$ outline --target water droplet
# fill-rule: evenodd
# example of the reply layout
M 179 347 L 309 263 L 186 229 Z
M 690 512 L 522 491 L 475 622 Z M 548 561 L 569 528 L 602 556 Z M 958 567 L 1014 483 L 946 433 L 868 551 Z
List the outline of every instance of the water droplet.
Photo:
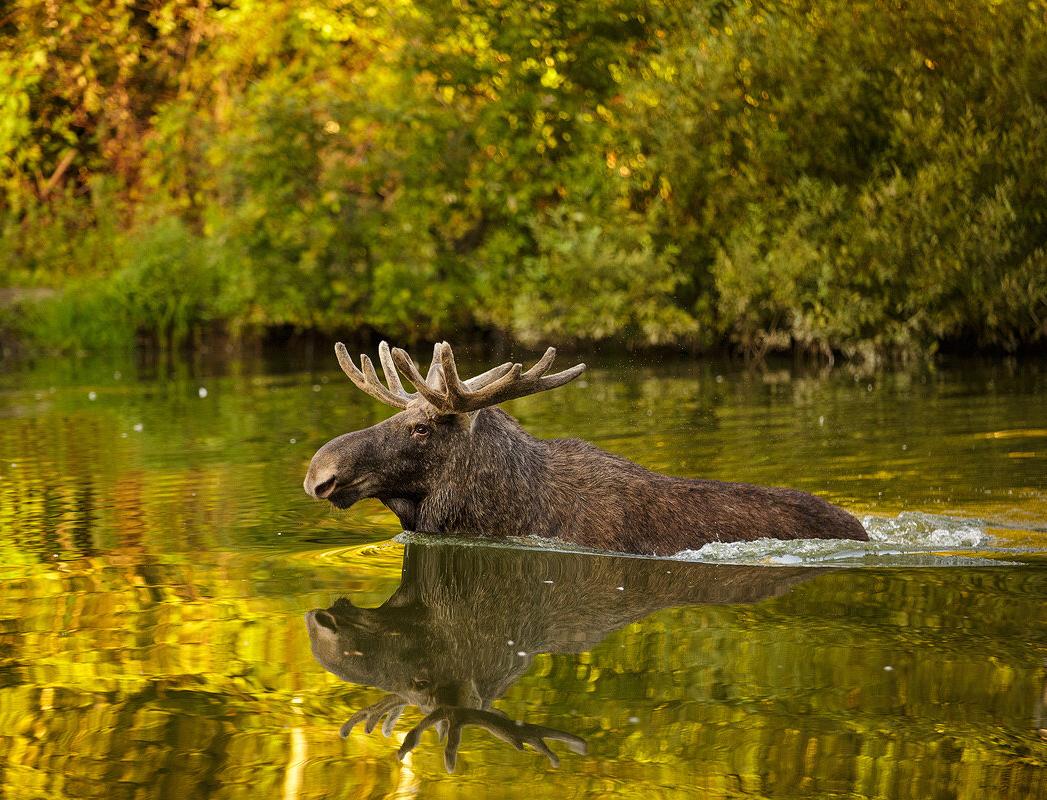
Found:
M 97 394 L 95 391 L 91 391 L 88 393 L 88 397 L 89 401 L 93 401 L 97 399 Z
M 313 392 L 317 392 L 321 391 L 322 386 L 318 384 L 314 384 L 313 386 L 312 384 L 312 390 Z
M 208 395 L 208 390 L 204 387 L 199 387 L 198 392 L 198 396 L 201 398 L 206 398 Z
M 514 645 L 515 644 L 514 640 L 507 640 L 507 644 L 510 646 Z
M 289 443 L 292 444 L 296 444 L 297 442 L 296 438 L 293 438 L 293 437 L 289 439 Z
M 617 589 L 619 591 L 624 591 L 625 587 L 623 586 L 618 586 Z
M 884 671 L 893 671 L 893 666 L 889 665 L 887 665 L 883 667 Z
M 627 721 L 631 724 L 638 724 L 640 721 L 639 717 L 635 716 L 630 716 Z
M 549 584 L 549 585 L 553 584 L 553 581 L 551 580 L 543 580 L 544 585 L 545 584 Z
M 517 655 L 520 657 L 524 657 L 527 655 L 526 651 L 521 651 L 523 650 L 519 651 L 518 650 Z
M 819 416 L 818 421 L 819 426 L 824 426 L 825 421 L 825 417 L 823 416 Z
M 133 426 L 133 430 L 136 432 L 142 432 L 144 428 L 143 424 L 141 423 L 135 423 Z

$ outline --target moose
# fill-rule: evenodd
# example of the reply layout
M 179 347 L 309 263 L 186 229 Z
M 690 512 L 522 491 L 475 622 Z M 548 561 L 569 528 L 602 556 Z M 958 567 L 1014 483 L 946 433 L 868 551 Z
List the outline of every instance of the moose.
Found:
M 610 633 L 664 608 L 710 604 L 750 604 L 779 596 L 821 573 L 817 568 L 803 568 L 697 564 L 649 559 L 507 548 L 408 543 L 405 547 L 400 587 L 378 608 L 357 607 L 347 596 L 337 599 L 329 608 L 310 610 L 305 616 L 313 654 L 323 667 L 344 681 L 380 688 L 389 694 L 353 715 L 340 729 L 344 739 L 362 722 L 366 733 L 379 726 L 390 737 L 403 711 L 416 705 L 425 717 L 406 734 L 398 754 L 401 759 L 419 745 L 423 733 L 433 726 L 446 742 L 444 756 L 446 770 L 453 773 L 463 729 L 472 724 L 521 750 L 527 743 L 557 767 L 559 760 L 546 741 L 563 743 L 573 752 L 584 755 L 587 745 L 581 737 L 563 730 L 514 720 L 492 706 L 530 668 L 536 655 L 544 653 L 578 653 L 592 650 Z
M 382 384 L 369 357 L 362 355 L 359 369 L 341 342 L 334 347 L 341 368 L 361 391 L 401 411 L 373 427 L 339 436 L 321 447 L 313 456 L 304 483 L 305 492 L 345 510 L 362 498 L 377 498 L 396 514 L 404 529 L 420 533 L 554 538 L 588 548 L 663 557 L 710 543 L 760 539 L 869 539 L 857 518 L 822 499 L 800 491 L 702 479 L 684 479 L 658 474 L 578 439 L 540 440 L 528 434 L 511 415 L 496 407 L 499 403 L 563 386 L 585 371 L 585 363 L 548 375 L 557 351 L 552 347 L 526 372 L 520 363 L 505 363 L 462 381 L 449 343 L 437 343 L 425 378 L 406 351 L 382 342 L 378 350 L 387 385 Z M 404 389 L 398 371 L 417 389 L 412 394 Z

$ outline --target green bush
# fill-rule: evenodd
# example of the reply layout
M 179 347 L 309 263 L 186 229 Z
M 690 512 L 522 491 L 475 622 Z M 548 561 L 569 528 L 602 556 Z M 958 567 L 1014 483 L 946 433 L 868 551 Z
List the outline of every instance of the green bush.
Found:
M 371 8 L 324 0 L 213 3 L 79 4 L 77 13 L 55 17 L 51 4 L 29 0 L 0 37 L 10 70 L 0 108 L 0 283 L 63 289 L 60 297 L 26 313 L 19 324 L 52 347 L 117 346 L 143 336 L 174 345 L 215 324 L 236 330 L 281 326 L 330 332 L 369 328 L 407 341 L 481 329 L 529 341 L 614 339 L 629 345 L 674 344 L 695 349 L 725 343 L 752 353 L 786 348 L 863 358 L 931 352 L 949 340 L 1012 350 L 1047 339 L 1047 4 L 920 0 L 895 6 L 875 0 L 727 2 L 698 6 L 647 0 L 474 4 L 397 0 Z

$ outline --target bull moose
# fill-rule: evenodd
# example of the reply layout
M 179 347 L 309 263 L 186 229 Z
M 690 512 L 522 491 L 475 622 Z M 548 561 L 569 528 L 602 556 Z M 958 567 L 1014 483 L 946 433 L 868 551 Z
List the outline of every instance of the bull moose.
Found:
M 552 347 L 526 372 L 519 363 L 506 363 L 462 381 L 449 343 L 437 343 L 425 378 L 407 353 L 382 341 L 378 352 L 387 385 L 382 384 L 369 357 L 362 355 L 359 369 L 341 342 L 334 347 L 341 368 L 361 391 L 401 411 L 379 424 L 332 439 L 313 455 L 303 486 L 308 494 L 344 509 L 364 498 L 377 498 L 396 514 L 405 530 L 427 533 L 555 538 L 586 547 L 608 551 L 666 556 L 716 541 L 747 541 L 763 538 L 868 540 L 867 532 L 854 516 L 822 499 L 800 491 L 702 479 L 683 479 L 658 474 L 578 439 L 540 440 L 528 434 L 510 415 L 495 407 L 499 403 L 560 387 L 584 372 L 584 363 L 549 375 L 556 351 Z M 413 394 L 404 389 L 397 370 L 417 389 Z
M 528 552 L 510 548 L 408 543 L 405 548 L 400 586 L 379 608 L 360 607 L 344 596 L 327 608 L 309 611 L 305 617 L 314 656 L 324 668 L 345 681 L 377 687 L 388 693 L 376 703 L 357 712 L 342 726 L 341 735 L 346 738 L 361 721 L 367 734 L 378 726 L 390 737 L 403 710 L 415 705 L 426 716 L 405 736 L 399 752 L 401 758 L 417 746 L 424 731 L 434 726 L 445 739 L 445 767 L 453 773 L 463 728 L 471 724 L 520 749 L 527 743 L 557 766 L 559 760 L 546 741 L 563 743 L 575 753 L 584 753 L 587 745 L 580 736 L 555 728 L 514 720 L 492 705 L 530 669 L 536 654 L 590 652 L 611 632 L 665 608 L 696 605 L 749 604 L 779 596 L 819 573 L 819 569 L 701 564 L 547 551 Z

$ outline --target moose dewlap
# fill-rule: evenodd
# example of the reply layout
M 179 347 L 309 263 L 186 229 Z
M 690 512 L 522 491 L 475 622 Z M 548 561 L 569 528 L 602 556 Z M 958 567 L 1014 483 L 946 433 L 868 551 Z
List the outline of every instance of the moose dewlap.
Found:
M 547 374 L 556 355 L 553 347 L 527 372 L 518 363 L 506 363 L 464 381 L 459 376 L 451 346 L 438 342 L 425 378 L 405 351 L 380 343 L 379 355 L 387 385 L 382 384 L 369 357 L 362 355 L 358 369 L 341 342 L 334 346 L 339 364 L 356 386 L 371 396 L 402 411 L 382 423 L 332 439 L 314 454 L 303 485 L 308 494 L 344 509 L 365 498 L 377 498 L 395 513 L 406 530 L 437 534 L 554 537 L 588 547 L 636 554 L 669 555 L 714 541 L 828 538 L 867 540 L 867 532 L 853 515 L 815 496 L 796 490 L 660 475 L 578 439 L 539 440 L 529 434 L 496 404 L 564 385 L 585 371 L 584 363 L 555 374 Z M 404 389 L 398 371 L 417 389 L 413 394 Z

